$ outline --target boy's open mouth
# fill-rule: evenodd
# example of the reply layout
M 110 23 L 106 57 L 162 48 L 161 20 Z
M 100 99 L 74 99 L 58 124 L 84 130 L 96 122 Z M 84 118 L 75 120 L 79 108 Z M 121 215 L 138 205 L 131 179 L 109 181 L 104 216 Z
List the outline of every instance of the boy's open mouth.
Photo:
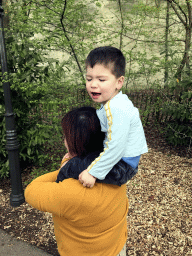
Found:
M 90 93 L 94 96 L 98 96 L 102 94 L 100 93 L 98 93 L 92 92 Z

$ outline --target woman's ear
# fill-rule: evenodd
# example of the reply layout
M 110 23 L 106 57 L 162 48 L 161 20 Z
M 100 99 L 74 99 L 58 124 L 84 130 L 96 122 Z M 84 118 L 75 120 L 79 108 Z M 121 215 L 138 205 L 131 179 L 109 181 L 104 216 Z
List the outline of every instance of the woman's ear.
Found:
M 118 78 L 117 84 L 117 88 L 119 91 L 122 87 L 124 82 L 125 77 L 123 76 L 122 76 Z

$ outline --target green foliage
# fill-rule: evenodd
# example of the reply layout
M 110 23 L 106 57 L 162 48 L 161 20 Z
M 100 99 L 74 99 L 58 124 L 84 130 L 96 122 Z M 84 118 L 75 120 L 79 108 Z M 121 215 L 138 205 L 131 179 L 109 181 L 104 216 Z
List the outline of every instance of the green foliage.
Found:
M 176 145 L 185 145 L 190 148 L 192 141 L 192 84 L 190 78 L 182 80 L 184 81 L 173 83 L 175 82 L 170 83 L 168 87 L 162 88 L 158 87 L 145 90 L 140 90 L 134 91 L 130 89 L 129 91 L 124 89 L 123 91 L 128 94 L 128 96 L 132 101 L 135 106 L 139 108 L 140 113 L 143 125 L 148 125 L 146 124 L 152 123 L 160 128 L 160 132 L 166 136 L 167 140 L 170 144 Z
M 167 124 L 166 131 L 167 140 L 172 144 L 177 145 L 190 145 L 192 140 L 192 83 L 190 77 L 188 77 L 182 81 L 178 82 L 178 79 L 176 83 L 171 83 L 169 86 L 169 96 L 165 102 L 164 103 L 163 108 L 163 112 L 170 116 L 170 120 Z
M 21 166 L 23 167 L 29 164 L 43 161 L 44 158 L 41 152 L 43 145 L 51 135 L 50 133 L 51 129 L 44 122 L 42 114 L 42 106 L 38 103 L 46 101 L 45 96 L 49 91 L 46 82 L 48 78 L 48 73 L 45 67 L 37 66 L 41 60 L 40 54 L 38 51 L 31 49 L 29 44 L 18 44 L 10 35 L 6 38 L 7 56 L 7 62 L 10 73 L 9 77 L 9 81 L 11 85 L 12 101 L 15 117 L 16 128 L 18 135 L 18 139 L 20 143 L 20 152 Z M 2 83 L 2 78 L 0 84 L 0 101 L 4 105 L 0 105 L 0 120 L 1 140 L 0 153 L 1 157 L 0 166 L 0 177 L 8 176 L 8 169 L 7 152 L 5 148 L 6 139 L 5 120 L 4 113 L 5 115 L 4 98 Z
M 54 10 L 44 7 L 44 1 L 34 2 L 24 6 L 22 0 L 13 3 L 8 11 L 10 19 L 9 29 L 5 34 L 5 39 L 7 54 L 7 61 L 9 73 L 9 80 L 11 87 L 13 110 L 15 114 L 15 118 L 16 128 L 20 145 L 20 161 L 22 169 L 31 164 L 37 164 L 42 166 L 47 159 L 47 155 L 45 145 L 60 142 L 62 133 L 60 122 L 63 115 L 71 109 L 71 107 L 83 105 L 90 105 L 90 101 L 85 92 L 84 78 L 77 65 L 78 60 L 74 62 L 77 48 L 67 59 L 60 63 L 57 59 L 47 57 L 47 49 L 52 46 L 55 50 L 59 50 L 55 45 L 65 47 L 65 52 L 70 52 L 73 46 L 76 42 L 75 36 L 71 36 L 67 37 L 63 30 L 60 22 L 61 12 L 64 3 L 60 1 L 55 1 L 56 5 L 50 6 Z M 0 179 L 9 175 L 8 158 L 7 152 L 5 148 L 6 141 L 4 95 L 3 97 L 2 78 L 0 81 L 0 137 L 1 141 L 0 152 L 1 157 L 0 164 Z M 83 30 L 87 33 L 88 27 L 86 22 L 80 22 L 81 29 L 77 27 L 74 12 L 67 16 L 69 23 L 65 24 L 73 29 L 75 35 L 79 36 Z M 85 52 L 81 51 L 84 49 L 79 43 L 78 54 L 79 62 L 81 66 L 84 61 Z M 79 14 L 83 9 L 85 5 L 79 3 L 76 16 L 77 19 L 83 18 Z M 53 18 L 55 26 L 49 28 L 54 32 L 50 36 L 50 31 L 45 29 L 46 25 L 52 21 Z M 36 32 L 41 32 L 47 37 L 40 39 L 34 37 Z M 37 7 L 31 18 L 28 16 L 33 6 Z M 69 5 L 65 12 L 69 13 L 72 7 Z M 65 74 L 71 74 L 72 70 L 76 71 L 71 76 Z M 53 15 L 58 10 L 58 16 Z M 71 5 L 75 2 L 71 0 Z

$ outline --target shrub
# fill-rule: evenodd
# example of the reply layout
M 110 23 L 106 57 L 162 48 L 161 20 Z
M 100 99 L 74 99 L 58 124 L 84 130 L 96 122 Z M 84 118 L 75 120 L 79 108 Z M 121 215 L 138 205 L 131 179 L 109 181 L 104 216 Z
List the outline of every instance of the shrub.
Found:
M 44 1 L 24 3 L 25 1 L 20 0 L 7 5 L 5 13 L 8 13 L 9 19 L 8 29 L 5 35 L 5 39 L 7 54 L 7 60 L 12 97 L 13 112 L 15 113 L 15 118 L 16 128 L 20 145 L 20 160 L 22 167 L 32 163 L 43 163 L 46 157 L 44 154 L 44 145 L 54 143 L 61 138 L 62 134 L 60 126 L 60 121 L 64 114 L 74 106 L 91 105 L 89 100 L 85 92 L 85 85 L 83 75 L 83 71 L 84 61 L 86 54 L 85 49 L 88 51 L 87 43 L 83 41 L 83 46 L 80 38 L 85 39 L 85 35 L 92 35 L 92 33 L 88 33 L 93 26 L 89 22 L 94 18 L 89 14 L 86 22 L 76 22 L 75 17 L 78 21 L 81 15 L 82 20 L 84 14 L 88 9 L 85 4 L 79 3 L 76 9 L 76 15 L 72 12 L 70 5 L 77 6 L 75 1 L 71 1 L 64 7 L 62 1 L 50 2 L 51 8 L 45 8 Z M 5 111 L 2 84 L 2 80 L 0 76 L 0 127 L 1 131 L 0 136 L 1 141 L 0 152 L 1 157 L 0 162 L 0 177 L 8 176 L 8 169 L 7 152 L 5 148 L 6 139 L 5 122 L 4 115 Z M 46 56 L 52 50 L 61 50 L 68 54 L 69 58 L 60 63 L 55 59 Z M 65 24 L 66 18 L 63 21 L 62 26 L 60 19 L 64 10 L 71 14 L 65 15 L 70 21 Z M 74 29 L 76 34 L 68 35 L 66 28 L 69 24 L 70 30 Z M 33 36 L 38 33 L 42 33 L 43 38 L 39 39 Z M 80 42 L 78 45 L 76 38 Z M 55 13 L 58 14 L 56 18 Z M 78 24 L 81 29 L 76 25 Z
M 189 145 L 190 147 L 192 140 L 192 83 L 190 78 L 187 78 L 179 82 L 178 79 L 176 83 L 174 83 L 170 84 L 168 90 L 169 92 L 169 96 L 163 105 L 163 112 L 170 116 L 169 121 L 166 122 L 166 127 L 165 129 L 168 142 L 174 145 Z
M 9 78 L 11 89 L 12 103 L 15 115 L 16 130 L 18 134 L 18 139 L 20 143 L 20 150 L 21 166 L 24 166 L 33 162 L 35 163 L 45 159 L 41 153 L 42 146 L 50 136 L 50 127 L 44 121 L 42 117 L 42 106 L 39 102 L 47 102 L 45 96 L 50 91 L 47 83 L 49 76 L 47 67 L 37 66 L 41 61 L 40 53 L 34 49 L 31 49 L 29 44 L 20 44 L 16 43 L 11 35 L 6 40 L 7 54 L 7 62 L 9 73 L 10 73 Z M 1 158 L 0 163 L 0 177 L 8 176 L 8 169 L 7 152 L 5 148 L 6 139 L 5 120 L 4 114 L 5 114 L 4 100 L 2 84 L 2 78 L 0 81 L 0 101 L 2 102 L 0 106 L 0 131 L 1 129 L 0 138 L 1 142 L 0 151 Z

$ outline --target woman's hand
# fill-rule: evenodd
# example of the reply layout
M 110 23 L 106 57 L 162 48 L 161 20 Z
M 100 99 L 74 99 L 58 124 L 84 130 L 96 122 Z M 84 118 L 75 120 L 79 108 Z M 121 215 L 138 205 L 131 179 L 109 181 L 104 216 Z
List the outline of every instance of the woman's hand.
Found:
M 70 158 L 71 158 L 70 154 L 68 153 L 66 153 L 63 158 L 62 161 L 65 159 Z
M 82 172 L 81 173 L 79 176 L 79 181 L 84 185 L 82 186 L 92 188 L 94 186 L 96 179 L 96 178 L 92 176 L 92 175 L 88 173 L 87 169 Z
M 63 158 L 62 161 L 62 163 L 65 159 L 65 162 L 61 165 L 60 169 L 61 168 L 70 160 L 68 159 L 72 158 L 70 154 L 68 153 L 66 153 Z M 68 160 L 66 160 L 67 158 Z

